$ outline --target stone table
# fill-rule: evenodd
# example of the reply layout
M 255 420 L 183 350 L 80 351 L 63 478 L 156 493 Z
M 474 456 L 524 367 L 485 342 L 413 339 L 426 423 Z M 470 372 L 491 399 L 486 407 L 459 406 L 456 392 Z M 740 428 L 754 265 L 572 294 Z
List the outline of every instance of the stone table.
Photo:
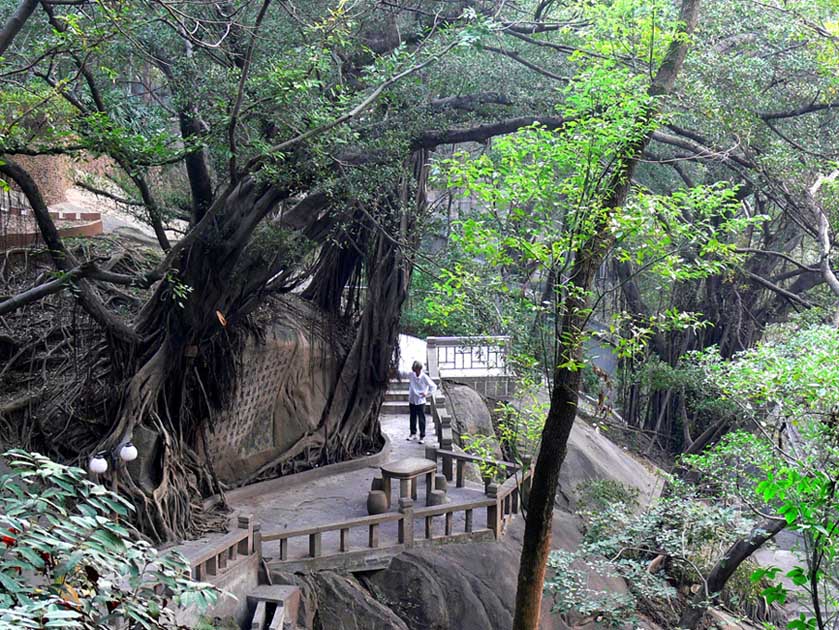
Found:
M 400 498 L 408 497 L 409 491 L 412 499 L 416 500 L 417 496 L 416 486 L 418 477 L 424 473 L 426 477 L 426 503 L 433 487 L 433 478 L 438 466 L 435 461 L 418 457 L 409 457 L 404 459 L 393 461 L 381 466 L 384 490 L 389 508 L 391 504 L 391 479 L 400 479 Z

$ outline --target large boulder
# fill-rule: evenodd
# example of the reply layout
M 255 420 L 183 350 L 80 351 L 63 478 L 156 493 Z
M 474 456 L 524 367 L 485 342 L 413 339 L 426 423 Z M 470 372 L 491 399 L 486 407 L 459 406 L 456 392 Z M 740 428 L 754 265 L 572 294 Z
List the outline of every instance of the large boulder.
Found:
M 639 503 L 644 506 L 659 496 L 665 482 L 656 467 L 637 458 L 613 442 L 599 431 L 578 417 L 571 432 L 566 458 L 561 469 L 558 501 L 571 512 L 575 509 L 577 500 L 575 490 L 582 483 L 593 480 L 611 480 L 637 489 L 639 494 Z
M 408 626 L 390 609 L 370 596 L 355 579 L 342 576 L 330 571 L 316 573 L 312 578 L 317 600 L 317 607 L 313 626 L 315 630 L 410 630 Z
M 340 332 L 324 330 L 313 307 L 295 296 L 285 296 L 274 304 L 269 321 L 264 322 L 262 336 L 249 338 L 240 352 L 235 381 L 225 406 L 214 418 L 214 430 L 209 437 L 209 445 L 220 480 L 231 485 L 237 485 L 251 478 L 263 466 L 291 459 L 307 448 L 316 449 L 322 446 L 321 422 L 340 371 L 339 367 L 345 351 L 340 340 Z
M 502 452 L 497 440 L 489 408 L 481 395 L 469 386 L 446 382 L 445 386 L 446 402 L 452 418 L 452 427 L 455 439 L 459 446 L 463 446 L 463 436 L 482 435 L 492 437 L 496 456 L 502 460 Z
M 379 601 L 395 612 L 410 629 L 437 630 L 504 630 L 512 627 L 519 562 L 525 522 L 521 517 L 509 524 L 503 538 L 498 542 L 475 543 L 415 549 L 397 556 L 386 570 L 380 571 L 363 578 L 363 582 Z M 570 550 L 576 548 L 581 537 L 578 518 L 558 510 L 554 515 L 552 548 Z M 572 615 L 563 619 L 551 612 L 552 602 L 547 595 L 543 601 L 541 630 L 592 630 L 598 627 L 590 618 L 578 618 Z M 628 592 L 624 580 L 592 574 L 588 576 L 589 588 L 613 592 Z
M 659 470 L 654 465 L 619 446 L 597 428 L 588 423 L 585 418 L 592 416 L 585 412 L 586 404 L 582 401 L 580 411 L 572 429 L 567 447 L 566 458 L 561 468 L 557 500 L 557 505 L 572 513 L 576 509 L 577 501 L 576 491 L 578 486 L 585 482 L 596 480 L 611 480 L 638 490 L 639 505 L 646 505 L 660 495 L 664 482 Z M 520 407 L 533 402 L 533 397 L 529 395 L 525 398 L 515 399 L 510 404 Z M 536 393 L 535 400 L 539 403 L 549 403 L 549 393 L 543 390 Z

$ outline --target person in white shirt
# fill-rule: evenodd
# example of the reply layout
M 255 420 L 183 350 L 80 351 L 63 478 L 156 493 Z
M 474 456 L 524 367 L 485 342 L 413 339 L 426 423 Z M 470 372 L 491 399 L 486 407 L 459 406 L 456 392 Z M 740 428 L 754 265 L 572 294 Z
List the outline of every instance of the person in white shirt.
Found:
M 424 366 L 418 361 L 413 361 L 412 370 L 409 374 L 409 401 L 410 423 L 410 434 L 407 439 L 412 440 L 416 439 L 417 429 L 419 423 L 419 443 L 423 445 L 425 436 L 426 422 L 424 411 L 427 396 L 433 396 L 436 391 L 436 385 L 428 375 L 422 372 Z

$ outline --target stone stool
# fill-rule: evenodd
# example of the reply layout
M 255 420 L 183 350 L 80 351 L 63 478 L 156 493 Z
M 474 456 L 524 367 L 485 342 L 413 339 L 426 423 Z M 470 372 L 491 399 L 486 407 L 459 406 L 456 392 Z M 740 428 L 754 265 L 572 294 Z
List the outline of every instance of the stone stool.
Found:
M 438 489 L 433 489 L 428 496 L 427 506 L 437 506 L 445 504 L 451 501 L 446 495 L 446 492 Z
M 388 506 L 387 498 L 382 490 L 371 490 L 367 499 L 367 510 L 369 515 L 381 514 L 387 512 Z
M 447 479 L 443 473 L 439 473 L 435 475 L 434 481 L 435 489 L 443 491 L 445 494 L 447 491 L 448 483 Z

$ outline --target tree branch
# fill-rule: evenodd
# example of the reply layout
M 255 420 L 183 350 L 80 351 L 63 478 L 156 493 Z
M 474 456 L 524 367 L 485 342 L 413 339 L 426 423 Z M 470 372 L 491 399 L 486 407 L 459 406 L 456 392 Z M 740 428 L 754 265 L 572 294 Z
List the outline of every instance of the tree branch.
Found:
M 42 237 L 47 246 L 50 255 L 57 269 L 69 273 L 78 265 L 74 257 L 65 248 L 38 187 L 27 171 L 10 158 L 6 157 L 0 162 L 0 172 L 12 179 L 26 196 L 32 209 Z M 98 323 L 115 335 L 126 341 L 135 343 L 139 341 L 139 335 L 107 309 L 84 279 L 79 279 L 79 298 L 82 305 L 91 317 Z
M 483 142 L 495 136 L 503 135 L 515 132 L 522 128 L 535 124 L 541 125 L 549 129 L 557 129 L 562 127 L 569 121 L 563 117 L 545 116 L 528 116 L 509 119 L 468 128 L 452 129 L 424 132 L 413 140 L 412 147 L 416 149 L 423 148 L 430 149 L 443 144 L 456 144 L 466 142 Z
M 527 60 L 521 56 L 518 52 L 486 45 L 482 45 L 483 49 L 505 56 L 530 69 L 549 78 L 565 83 L 569 82 L 569 78 L 558 75 Z

